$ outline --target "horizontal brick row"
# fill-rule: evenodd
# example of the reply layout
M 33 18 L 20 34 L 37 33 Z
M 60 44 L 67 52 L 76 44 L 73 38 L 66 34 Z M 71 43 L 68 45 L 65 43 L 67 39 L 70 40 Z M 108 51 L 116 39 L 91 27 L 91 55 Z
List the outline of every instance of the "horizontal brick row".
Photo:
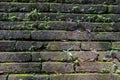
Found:
M 47 11 L 52 12 L 68 12 L 72 13 L 70 12 L 75 13 L 103 13 L 107 12 L 107 7 L 102 5 L 77 5 L 73 4 L 75 5 L 71 4 L 61 4 L 51 3 L 53 4 L 47 3 L 28 3 L 30 4 L 26 3 L 0 3 L 0 7 L 1 5 L 0 10 L 0 11 L 5 12 L 20 12 L 18 11 L 23 12 L 28 12 L 29 10 L 29 12 L 35 9 L 37 9 L 39 11 L 43 11 L 47 12 L 45 11 L 49 12 Z
M 49 4 L 45 3 L 11 3 L 1 2 L 0 5 L 0 12 L 29 12 L 35 9 L 39 10 L 40 11 L 49 11 Z
M 30 63 L 0 63 L 0 69 L 1 73 L 48 73 L 46 74 L 50 73 L 54 73 L 59 74 L 57 73 L 61 74 L 60 73 L 66 74 L 64 73 L 72 73 L 77 72 L 81 73 L 86 72 L 103 73 L 110 73 L 112 70 L 114 66 L 114 64 L 110 62 L 105 62 L 107 63 L 101 62 L 84 62 L 79 64 L 81 65 L 76 65 L 75 68 L 73 63 L 69 63 L 63 62 L 65 63 L 61 62 L 43 62 L 42 64 L 37 62 L 32 62 Z M 116 64 L 119 70 L 120 64 L 118 63 L 116 63 Z M 102 72 L 104 68 L 106 70 L 108 71 L 106 72 Z
M 83 31 L 85 32 L 75 31 L 59 31 L 51 30 L 35 31 L 25 31 L 17 30 L 11 31 L 13 30 L 9 31 L 11 30 L 0 30 L 0 39 L 3 40 L 39 40 L 43 41 L 42 40 L 46 41 L 51 40 L 57 40 L 61 41 L 63 40 L 70 41 L 68 40 L 76 41 L 76 40 L 80 41 L 78 40 L 83 41 L 101 41 L 105 40 L 112 41 L 119 41 L 120 39 L 119 34 L 120 36 L 120 32 L 91 32 Z M 60 36 L 62 37 L 59 37 Z
M 33 22 L 35 21 L 26 22 L 20 21 L 22 22 L 0 22 L 0 29 L 3 30 L 37 30 L 35 29 L 40 30 L 49 30 L 47 29 L 54 30 L 72 30 L 72 31 L 77 29 L 78 27 L 76 22 L 71 22 L 57 21 L 39 21 Z
M 15 1 L 9 0 L 3 0 L 5 1 L 0 0 L 0 2 L 52 2 L 65 3 L 74 3 L 75 5 L 75 3 L 79 4 L 77 3 L 82 4 L 112 4 L 116 2 L 113 0 L 105 0 L 107 1 L 102 0 L 98 1 L 99 0 L 79 0 L 81 1 L 75 0 L 46 0 L 48 1 L 42 0 L 31 0 L 33 1 L 25 0 L 13 0 Z M 119 1 L 120 0 L 116 0 L 117 4 Z
M 65 5 L 67 4 L 50 4 L 50 11 L 55 12 L 62 12 L 69 13 L 67 12 L 72 13 L 107 13 L 107 9 L 109 9 L 105 6 L 101 5 L 91 5 L 93 6 L 89 5 L 81 5 L 77 4 L 79 5 L 69 4 Z
M 105 69 L 109 72 L 106 73 L 110 73 L 112 71 L 114 64 L 110 62 L 106 63 L 102 62 L 85 62 L 81 63 L 79 64 L 81 65 L 75 66 L 75 71 L 80 73 L 87 72 L 101 73 L 103 69 Z M 43 63 L 42 64 L 42 71 L 45 71 L 47 73 L 70 73 L 74 72 L 74 69 L 73 64 L 69 63 L 54 62 L 45 62 Z M 118 64 L 116 64 L 119 69 L 120 65 L 119 62 Z
M 86 29 L 88 29 L 92 31 L 92 32 L 96 31 L 95 32 L 97 31 L 102 32 L 114 31 L 118 31 L 116 32 L 120 31 L 119 25 L 120 25 L 119 21 L 118 23 L 110 22 L 112 23 L 99 23 L 85 22 L 81 22 L 79 23 L 75 22 L 71 22 L 67 21 L 69 22 L 59 21 L 34 21 L 36 22 L 32 21 L 28 22 L 27 21 L 23 22 L 24 21 L 18 22 L 6 22 L 8 21 L 4 22 L 6 21 L 2 22 L 1 20 L 0 25 L 0 29 L 3 30 L 62 30 L 73 31 L 78 30 L 82 31 L 86 31 Z
M 25 80 L 23 79 L 30 80 L 28 79 L 41 80 L 80 80 L 81 79 L 86 80 L 90 79 L 88 80 L 96 80 L 94 79 L 101 80 L 110 80 L 111 78 L 109 74 L 95 74 L 97 73 L 93 74 L 94 73 L 90 74 L 91 73 L 85 74 L 81 74 L 75 73 L 77 74 L 59 74 L 55 75 L 57 74 L 45 75 L 35 74 L 37 75 L 29 74 L 10 74 L 8 78 L 8 80 L 17 80 L 21 79 Z M 119 80 L 119 78 L 120 80 L 119 75 L 113 74 L 113 78 L 116 80 Z M 6 79 L 1 79 L 4 80 Z
M 79 23 L 80 22 L 86 22 L 84 21 L 93 22 L 118 22 L 120 17 L 120 15 L 118 14 L 98 14 L 100 15 L 96 14 L 77 14 L 63 13 L 48 13 L 50 14 L 46 13 L 36 13 L 38 14 L 31 16 L 33 15 L 29 15 L 32 13 L 0 13 L 0 18 L 1 16 L 0 20 L 7 21 L 38 21 L 36 20 L 43 21 L 49 20 L 54 21 L 75 21 Z
M 66 52 L 62 51 L 52 52 L 44 51 L 46 52 L 1 52 L 0 55 L 0 62 L 32 62 L 30 61 L 35 62 L 46 61 L 50 61 L 57 62 L 55 61 L 61 62 L 68 61 L 72 62 L 74 58 L 75 59 L 78 58 L 82 60 L 80 61 L 85 61 L 89 60 L 88 61 L 93 59 L 97 59 L 97 61 L 102 62 L 105 60 L 106 57 L 106 62 L 108 62 L 111 58 L 113 56 L 109 57 L 106 56 L 110 54 L 110 50 L 109 52 L 101 51 L 96 52 L 92 51 L 70 51 Z M 120 57 L 119 52 L 115 52 L 117 53 L 114 53 L 116 58 L 113 59 L 116 59 Z M 71 53 L 72 54 L 72 58 L 70 57 L 68 53 Z M 118 60 L 119 62 L 119 59 Z
M 35 41 L 37 42 L 33 41 L 16 41 L 18 42 L 14 41 L 0 41 L 0 48 L 1 46 L 0 51 L 4 52 L 2 51 L 36 51 L 47 50 L 58 51 L 70 49 L 73 50 L 78 50 L 76 51 L 81 50 L 94 50 L 92 49 L 101 50 L 108 50 L 112 48 L 116 48 L 120 49 L 117 47 L 115 47 L 115 43 L 117 42 L 111 44 L 110 42 L 73 42 L 75 41 L 71 42 L 41 42 Z
M 4 73 L 40 73 L 41 69 L 41 63 L 34 63 L 30 62 L 32 63 L 0 63 L 0 71 Z

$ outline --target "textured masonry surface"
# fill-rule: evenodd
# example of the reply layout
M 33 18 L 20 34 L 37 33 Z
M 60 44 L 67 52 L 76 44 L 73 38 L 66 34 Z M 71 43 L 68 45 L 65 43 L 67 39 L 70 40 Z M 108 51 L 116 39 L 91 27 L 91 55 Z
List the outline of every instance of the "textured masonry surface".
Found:
M 0 80 L 120 80 L 120 34 L 120 0 L 0 0 Z

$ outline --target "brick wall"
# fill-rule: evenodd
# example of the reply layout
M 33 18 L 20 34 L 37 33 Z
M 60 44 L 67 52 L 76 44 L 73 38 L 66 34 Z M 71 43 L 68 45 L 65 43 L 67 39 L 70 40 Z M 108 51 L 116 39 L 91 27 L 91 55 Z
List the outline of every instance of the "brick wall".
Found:
M 120 80 L 120 51 L 119 53 L 120 47 L 120 4 L 120 0 L 0 0 L 0 80 Z

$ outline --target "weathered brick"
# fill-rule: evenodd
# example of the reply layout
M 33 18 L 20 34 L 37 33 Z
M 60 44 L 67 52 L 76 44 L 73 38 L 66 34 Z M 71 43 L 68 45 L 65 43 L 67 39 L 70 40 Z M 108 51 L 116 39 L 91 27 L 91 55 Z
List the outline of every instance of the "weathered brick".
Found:
M 47 49 L 50 50 L 69 50 L 67 49 L 76 50 L 80 50 L 80 42 L 49 42 L 47 46 Z
M 47 73 L 69 73 L 74 72 L 73 66 L 74 65 L 70 63 L 66 63 L 56 62 L 46 62 L 42 63 L 42 71 L 45 71 Z
M 96 14 L 77 14 L 63 13 L 48 13 L 50 14 L 45 13 L 41 13 L 41 14 L 36 17 L 38 18 L 34 17 L 31 19 L 32 18 L 27 18 L 29 14 L 30 13 L 2 13 L 0 14 L 1 20 L 5 20 L 14 21 L 13 18 L 15 18 L 15 20 L 20 21 L 30 20 L 34 21 L 39 20 L 44 21 L 48 20 L 55 21 L 59 21 L 57 20 L 62 21 L 78 21 L 76 22 L 82 21 L 97 22 L 118 22 L 120 17 L 120 15 L 118 14 L 98 14 L 100 15 Z
M 87 5 L 82 5 L 68 4 L 50 4 L 50 11 L 55 12 L 68 12 L 81 13 L 105 13 L 107 11 L 107 7 L 99 5 L 95 6 Z
M 0 80 L 6 80 L 7 79 L 7 75 L 0 75 Z
M 8 76 L 8 80 L 31 80 L 35 79 L 33 74 L 11 74 Z
M 97 31 L 102 32 L 103 32 L 107 31 L 105 32 L 110 31 L 119 31 L 120 29 L 119 27 L 120 23 L 119 22 L 117 23 L 112 22 L 110 23 L 99 23 L 85 22 L 81 22 L 81 24 L 80 22 L 78 26 L 79 26 L 81 27 L 77 30 L 86 31 L 86 29 L 88 29 L 95 32 Z
M 28 3 L 30 4 L 26 3 L 11 3 L 1 2 L 0 5 L 0 11 L 5 12 L 23 12 L 24 11 L 25 12 L 32 11 L 32 9 L 37 9 L 41 11 L 48 11 L 49 9 L 49 5 L 48 4 L 40 3 Z
M 78 29 L 76 28 L 80 28 L 78 27 L 76 22 L 71 22 L 57 21 L 46 21 L 48 22 L 44 21 L 35 21 L 37 22 L 31 21 L 28 22 L 24 21 L 25 22 L 22 21 L 20 22 L 0 22 L 0 29 L 3 30 L 37 30 L 35 29 L 40 30 L 49 30 L 47 29 L 54 30 L 73 30 L 71 31 Z M 46 27 L 47 24 L 48 27 Z
M 120 42 L 112 42 L 112 49 L 116 49 L 119 50 L 120 48 Z
M 30 39 L 30 32 L 28 31 L 12 31 L 2 30 L 0 31 L 1 35 L 3 35 L 4 38 L 2 39 L 7 39 L 7 40 L 11 39 L 15 40 L 13 39 Z
M 112 3 L 110 4 L 114 3 L 114 0 L 99 0 L 101 1 L 95 0 L 65 0 L 67 1 L 63 0 L 49 0 L 47 1 L 52 2 L 65 3 L 70 3 L 75 4 L 75 3 L 79 4 L 77 3 L 82 4 L 103 4 L 104 3 L 108 4 Z M 41 2 L 47 2 L 42 0 L 41 0 L 37 0 Z
M 119 7 L 120 9 L 120 6 L 118 5 L 112 5 L 108 6 L 108 9 L 110 13 L 117 13 L 115 14 L 120 13 L 119 9 L 120 11 Z
M 56 31 L 38 31 L 36 32 L 37 31 L 33 32 L 32 31 L 31 36 L 33 40 L 65 40 L 66 38 L 65 34 L 66 36 L 66 32 Z M 59 36 L 60 36 L 60 37 L 59 38 Z
M 107 42 L 82 42 L 81 44 L 81 48 L 84 50 L 94 50 L 92 49 L 99 50 L 107 50 L 111 49 L 111 43 Z
M 67 54 L 63 52 L 40 52 L 38 53 L 34 52 L 33 54 L 32 52 L 32 57 L 33 61 L 38 61 L 42 60 L 49 61 L 65 61 L 68 60 L 66 61 L 70 60 L 69 56 Z
M 112 0 L 105 0 L 107 1 L 102 0 L 98 1 L 99 0 L 78 0 L 80 1 L 76 0 L 46 0 L 48 1 L 42 0 L 34 0 L 31 2 L 51 2 L 64 3 L 74 3 L 75 5 L 75 3 L 79 4 L 77 3 L 82 4 L 103 4 L 104 3 L 108 4 L 112 4 L 116 1 Z M 15 2 L 30 2 L 32 1 L 26 0 L 15 0 Z M 12 0 L 3 0 L 5 1 L 0 0 L 0 2 L 12 2 Z
M 15 49 L 15 43 L 17 42 L 13 41 L 0 41 L 0 51 L 14 51 Z
M 1 63 L 0 66 L 0 71 L 3 71 L 5 73 L 40 73 L 41 69 L 41 63 Z
M 28 41 L 18 41 L 17 40 L 16 45 L 15 47 L 17 51 L 32 51 L 36 50 L 39 51 L 43 48 L 45 44 L 42 42 Z
M 113 63 L 106 63 L 100 62 L 102 63 L 98 62 L 100 63 L 96 62 L 85 62 L 84 64 L 84 62 L 79 65 L 81 66 L 76 66 L 76 71 L 79 72 L 100 72 L 103 68 L 108 70 L 110 73 L 110 71 L 112 68 Z
M 26 52 L 27 53 L 23 52 L 1 52 L 0 55 L 0 62 L 25 62 L 33 60 L 32 59 L 31 54 Z
M 8 78 L 8 80 L 21 80 L 19 79 L 26 80 L 49 80 L 49 75 L 40 75 L 34 74 L 36 75 L 32 74 L 10 74 Z
M 109 74 L 103 74 L 93 73 L 89 74 L 91 73 L 82 74 L 79 73 L 75 74 L 66 74 L 62 75 L 64 74 L 60 74 L 54 75 L 55 74 L 51 75 L 51 80 L 81 80 L 79 79 L 84 80 L 96 80 L 94 79 L 99 80 L 110 80 L 111 78 Z M 119 80 L 119 75 L 114 75 L 113 73 L 113 77 L 115 80 Z

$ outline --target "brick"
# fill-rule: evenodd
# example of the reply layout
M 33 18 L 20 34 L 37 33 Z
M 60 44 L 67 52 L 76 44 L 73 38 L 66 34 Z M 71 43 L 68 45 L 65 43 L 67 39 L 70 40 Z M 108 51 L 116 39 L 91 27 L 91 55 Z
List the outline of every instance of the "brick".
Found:
M 120 48 L 120 44 L 119 46 L 120 42 L 112 42 L 112 49 L 113 49 L 119 50 Z
M 56 62 L 46 62 L 42 63 L 42 71 L 45 71 L 47 73 L 69 73 L 74 72 L 73 66 L 74 65 L 70 63 L 66 63 Z
M 120 29 L 118 26 L 119 26 L 119 23 L 111 23 L 113 22 L 109 23 L 100 23 L 86 22 L 81 22 L 81 24 L 80 22 L 78 26 L 80 26 L 80 28 L 78 28 L 82 31 L 86 31 L 84 30 L 88 29 L 94 32 L 100 31 L 98 32 L 105 32 L 109 31 L 107 32 L 112 31 L 119 31 Z
M 15 47 L 17 51 L 36 51 L 34 50 L 40 51 L 42 49 L 44 49 L 42 48 L 46 45 L 42 42 L 38 42 L 32 41 L 18 41 L 17 40 L 16 45 Z
M 77 5 L 73 4 L 50 4 L 50 11 L 55 12 L 61 12 L 74 13 L 105 13 L 107 11 L 107 7 L 100 5 L 95 6 L 87 5 L 79 5 L 75 4 Z
M 42 52 L 38 53 L 34 52 L 33 54 L 32 52 L 32 57 L 33 61 L 41 61 L 39 60 L 48 61 L 69 61 L 70 59 L 68 55 L 66 53 L 62 52 Z
M 96 80 L 94 79 L 99 80 L 110 80 L 111 78 L 109 74 L 104 74 L 92 73 L 80 74 L 82 73 L 78 73 L 74 74 L 66 74 L 62 75 L 64 74 L 60 74 L 54 75 L 55 74 L 51 75 L 51 80 L 81 80 L 79 79 L 86 80 Z M 112 77 L 116 80 L 119 80 L 118 75 L 113 74 L 114 77 Z
M 6 80 L 7 79 L 7 75 L 0 75 L 0 80 Z
M 41 70 L 41 63 L 1 63 L 0 66 L 0 71 L 3 71 L 5 73 L 39 73 Z
M 33 60 L 31 58 L 31 54 L 30 53 L 20 52 L 1 52 L 0 55 L 0 62 L 25 62 Z
M 114 0 L 105 0 L 107 1 L 102 0 L 98 1 L 99 0 L 78 0 L 80 1 L 76 0 L 70 0 L 64 1 L 66 0 L 59 0 L 61 1 L 57 0 L 48 0 L 49 2 L 53 2 L 64 3 L 68 3 L 77 4 L 75 3 L 80 4 L 104 4 L 102 3 L 110 4 L 114 3 Z M 40 0 L 37 1 L 44 2 L 46 1 Z
M 69 50 L 67 49 L 76 50 L 80 50 L 80 42 L 49 42 L 47 46 L 47 49 L 50 50 Z
M 94 50 L 92 49 L 99 50 L 107 50 L 111 49 L 111 43 L 107 42 L 82 42 L 81 44 L 81 48 L 84 50 Z
M 17 80 L 21 79 L 26 80 L 34 80 L 32 79 L 37 80 L 49 80 L 49 76 L 47 75 L 42 75 L 34 74 L 36 75 L 32 74 L 10 74 L 8 78 L 8 80 Z
M 24 21 L 22 20 L 26 21 L 28 20 L 32 21 L 30 20 L 34 21 L 38 20 L 43 21 L 49 20 L 54 21 L 59 21 L 57 20 L 62 21 L 76 21 L 77 22 L 81 21 L 84 22 L 82 21 L 86 22 L 84 21 L 95 22 L 118 22 L 120 17 L 120 15 L 118 14 L 99 14 L 101 15 L 95 14 L 77 14 L 63 13 L 48 13 L 50 14 L 45 13 L 41 13 L 41 14 L 37 16 L 37 19 L 36 17 L 30 18 L 31 17 L 27 18 L 29 14 L 30 13 L 2 13 L 0 14 L 1 20 L 5 20 L 14 21 L 13 19 L 15 19 L 15 21 Z
M 13 41 L 0 41 L 0 51 L 14 51 L 15 49 L 15 43 L 17 42 Z
M 8 16 L 8 14 L 6 13 L 0 13 L 0 21 L 3 20 L 3 21 L 7 20 Z
M 3 34 L 4 38 L 3 39 L 11 40 L 10 39 L 12 40 L 19 39 L 30 39 L 30 32 L 28 31 L 11 31 L 1 30 L 0 32 L 2 36 Z
M 120 13 L 119 11 L 120 9 L 119 10 L 120 6 L 118 5 L 112 5 L 108 6 L 108 9 L 110 13 L 116 13 L 114 14 Z
M 1 2 L 0 5 L 0 13 L 1 11 L 4 12 L 29 12 L 33 10 L 31 9 L 36 9 L 42 11 L 48 11 L 49 9 L 49 5 L 44 3 L 28 3 L 30 4 L 26 3 L 11 3 Z
M 54 30 L 71 30 L 72 31 L 77 29 L 78 28 L 77 23 L 73 22 L 69 22 L 59 21 L 47 21 L 49 22 L 43 21 L 39 21 L 33 22 L 34 21 L 25 22 L 27 21 L 22 22 L 24 21 L 18 22 L 9 22 L 5 21 L 7 22 L 0 22 L 0 29 L 3 30 L 37 30 L 35 29 L 40 30 L 49 30 L 47 29 Z M 49 27 L 46 27 L 47 24 Z
M 110 71 L 112 67 L 113 63 L 104 63 L 100 62 L 102 63 L 98 62 L 85 62 L 84 64 L 84 62 L 79 65 L 81 66 L 76 66 L 76 71 L 79 72 L 97 72 L 97 73 L 101 71 L 103 68 L 108 70 L 110 73 Z
M 65 33 L 67 32 L 55 31 L 38 31 L 36 32 L 32 32 L 31 35 L 32 39 L 35 40 L 62 40 L 66 39 Z M 59 37 L 60 36 L 62 37 Z
M 21 80 L 19 79 L 26 80 L 30 80 L 34 79 L 34 75 L 32 74 L 10 74 L 8 78 L 8 80 Z

